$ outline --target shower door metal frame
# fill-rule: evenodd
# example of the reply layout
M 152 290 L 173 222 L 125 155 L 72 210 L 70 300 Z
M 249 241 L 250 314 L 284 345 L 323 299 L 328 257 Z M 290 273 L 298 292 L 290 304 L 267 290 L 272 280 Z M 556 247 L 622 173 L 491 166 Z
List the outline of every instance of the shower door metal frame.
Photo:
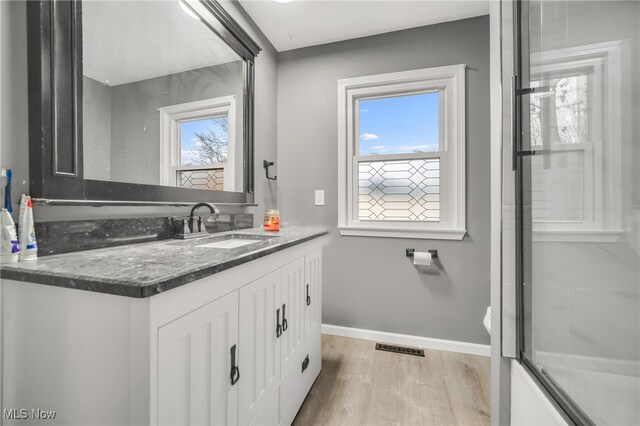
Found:
M 538 91 L 544 91 L 546 88 L 530 88 L 529 15 L 529 0 L 514 0 L 514 73 L 511 90 L 512 106 L 512 168 L 515 173 L 516 235 L 516 263 L 515 267 L 516 281 L 516 360 L 528 370 L 538 383 L 543 391 L 569 423 L 580 425 L 596 425 L 550 375 L 540 368 L 526 354 L 526 336 L 532 335 L 531 306 L 531 296 L 527 305 L 526 292 L 532 292 L 532 249 L 532 226 L 531 193 L 525 191 L 526 185 L 531 185 L 531 157 L 535 155 L 551 156 L 549 150 L 531 150 L 529 136 L 529 114 L 528 103 L 522 102 L 524 98 Z

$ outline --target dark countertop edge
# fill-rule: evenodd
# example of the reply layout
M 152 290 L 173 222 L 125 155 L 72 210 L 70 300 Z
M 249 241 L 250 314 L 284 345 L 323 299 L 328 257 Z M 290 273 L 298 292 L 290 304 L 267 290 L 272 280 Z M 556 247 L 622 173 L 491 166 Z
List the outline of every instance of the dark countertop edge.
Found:
M 141 286 L 133 286 L 121 283 L 86 279 L 74 279 L 42 272 L 7 270 L 0 267 L 0 277 L 5 279 L 88 291 L 135 298 L 147 298 L 204 278 L 277 252 L 329 234 L 328 229 L 314 234 L 275 246 L 256 251 L 244 256 L 225 262 L 161 281 L 151 283 Z
M 8 270 L 2 269 L 0 272 L 0 278 L 23 282 L 40 284 L 50 286 L 66 288 L 107 294 L 137 298 L 143 298 L 141 287 L 130 286 L 118 283 L 113 283 L 102 281 L 94 281 L 82 279 L 75 279 L 57 275 L 42 273 L 37 273 L 24 271 Z

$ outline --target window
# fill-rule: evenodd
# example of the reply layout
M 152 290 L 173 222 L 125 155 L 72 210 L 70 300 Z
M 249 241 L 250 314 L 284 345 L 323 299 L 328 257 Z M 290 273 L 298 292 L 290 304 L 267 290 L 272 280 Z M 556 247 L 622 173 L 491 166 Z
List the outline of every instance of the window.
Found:
M 533 228 L 537 240 L 596 240 L 601 241 L 615 240 L 620 232 L 620 133 L 619 127 L 620 79 L 619 46 L 614 43 L 550 51 L 532 55 L 532 86 L 546 89 L 530 96 L 530 138 L 532 149 L 541 149 L 548 154 L 531 157 L 532 214 Z
M 443 67 L 339 80 L 339 228 L 342 235 L 446 239 L 461 240 L 465 234 L 465 122 L 464 65 Z
M 586 70 L 582 73 L 558 74 L 545 73 L 532 83 L 533 87 L 549 86 L 550 92 L 531 96 L 531 141 L 532 149 L 546 149 L 553 150 L 553 155 L 540 156 L 531 158 L 532 178 L 532 217 L 535 222 L 544 223 L 560 222 L 574 223 L 592 220 L 593 200 L 589 195 L 593 193 L 593 169 L 594 135 L 589 127 L 590 104 L 598 105 L 599 101 L 593 102 L 591 75 Z
M 160 183 L 166 185 L 202 189 L 233 191 L 235 187 L 234 180 L 235 96 L 229 96 L 159 108 L 161 129 L 160 146 Z

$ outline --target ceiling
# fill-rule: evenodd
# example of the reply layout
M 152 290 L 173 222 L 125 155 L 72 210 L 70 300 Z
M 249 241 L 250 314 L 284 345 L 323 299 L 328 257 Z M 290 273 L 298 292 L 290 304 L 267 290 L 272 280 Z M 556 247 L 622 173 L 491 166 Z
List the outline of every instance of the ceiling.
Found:
M 108 1 L 83 1 L 83 74 L 106 85 L 112 86 L 240 60 L 239 56 L 201 22 L 186 14 L 180 7 L 177 0 L 167 1 Z
M 489 14 L 489 0 L 474 0 L 468 1 L 456 0 L 297 0 L 290 3 L 278 3 L 272 0 L 239 0 L 243 7 L 264 33 L 278 51 L 283 51 L 405 29 Z

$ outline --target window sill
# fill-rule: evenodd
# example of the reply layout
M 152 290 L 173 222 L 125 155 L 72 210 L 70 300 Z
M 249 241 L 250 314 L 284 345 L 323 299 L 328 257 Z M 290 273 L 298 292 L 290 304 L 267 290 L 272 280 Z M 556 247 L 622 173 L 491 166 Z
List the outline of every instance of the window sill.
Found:
M 451 240 L 462 240 L 466 234 L 466 230 L 462 229 L 425 229 L 387 228 L 356 226 L 338 226 L 339 231 L 341 236 L 354 236 L 375 237 L 398 238 L 423 239 Z

